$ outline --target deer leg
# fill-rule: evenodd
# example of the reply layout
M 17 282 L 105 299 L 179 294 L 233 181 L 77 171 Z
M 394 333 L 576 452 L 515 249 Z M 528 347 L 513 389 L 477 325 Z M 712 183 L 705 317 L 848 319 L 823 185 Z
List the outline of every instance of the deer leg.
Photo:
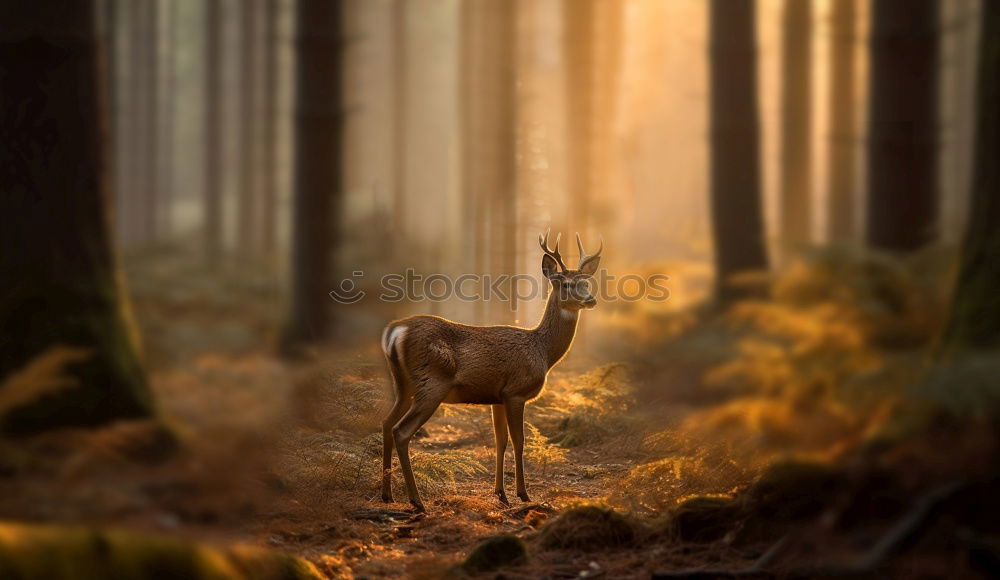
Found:
M 526 490 L 524 476 L 523 459 L 524 435 L 523 414 L 525 402 L 522 400 L 507 400 L 505 403 L 508 425 L 514 450 L 515 462 L 515 473 L 516 489 L 518 497 L 523 501 L 531 501 Z
M 495 438 L 496 463 L 495 480 L 495 489 L 494 493 L 502 504 L 509 505 L 504 489 L 504 457 L 508 439 L 508 433 L 507 418 L 505 408 L 502 404 L 491 405 L 493 425 Z
M 391 503 L 393 499 L 391 485 L 391 476 L 393 441 L 392 428 L 409 409 L 412 402 L 412 397 L 399 390 L 397 393 L 395 403 L 383 423 L 383 463 L 382 486 L 382 500 L 387 503 Z
M 428 381 L 416 393 L 410 408 L 403 417 L 393 428 L 393 437 L 407 489 L 409 499 L 414 508 L 419 512 L 426 511 L 419 496 L 411 466 L 408 447 L 411 438 L 422 425 L 432 416 L 447 394 L 448 389 L 439 383 Z

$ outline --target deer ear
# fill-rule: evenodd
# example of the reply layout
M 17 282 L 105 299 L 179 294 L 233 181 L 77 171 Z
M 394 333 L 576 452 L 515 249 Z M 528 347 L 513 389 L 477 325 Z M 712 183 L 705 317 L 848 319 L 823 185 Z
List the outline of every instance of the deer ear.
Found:
M 558 265 L 555 259 L 548 255 L 544 255 L 542 259 L 542 270 L 544 275 L 550 280 L 559 275 Z
M 579 266 L 578 271 L 582 274 L 589 276 L 593 276 L 597 271 L 600 261 L 600 255 L 596 255 L 589 258 Z

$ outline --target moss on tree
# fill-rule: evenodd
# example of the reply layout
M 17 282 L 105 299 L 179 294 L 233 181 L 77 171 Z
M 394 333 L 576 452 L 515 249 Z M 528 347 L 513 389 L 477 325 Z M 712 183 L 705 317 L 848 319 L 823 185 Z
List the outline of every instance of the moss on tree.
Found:
M 114 259 L 108 223 L 105 145 L 102 132 L 98 39 L 94 25 L 92 0 L 47 4 L 19 4 L 0 9 L 0 21 L 6 23 L 0 37 L 0 70 L 4 87 L 0 105 L 0 225 L 0 381 L 56 346 L 88 349 L 89 357 L 64 369 L 76 382 L 71 388 L 46 395 L 9 411 L 2 419 L 4 432 L 31 432 L 64 425 L 96 425 L 116 419 L 149 416 L 154 406 L 138 356 L 117 265 Z

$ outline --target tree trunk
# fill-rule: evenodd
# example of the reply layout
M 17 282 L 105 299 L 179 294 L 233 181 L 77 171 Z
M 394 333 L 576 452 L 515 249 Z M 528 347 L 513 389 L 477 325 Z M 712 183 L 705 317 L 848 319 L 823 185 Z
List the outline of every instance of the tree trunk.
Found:
M 470 226 L 476 230 L 473 239 L 476 271 L 496 277 L 516 274 L 515 113 L 515 3 L 502 0 L 478 0 L 462 4 L 462 75 L 463 189 L 470 204 L 469 211 Z M 514 315 L 509 302 L 492 297 L 487 304 L 477 305 L 477 322 L 507 323 L 513 321 Z M 512 288 L 511 284 L 503 284 L 499 288 L 509 300 Z
M 172 208 L 174 193 L 174 156 L 176 83 L 175 74 L 176 65 L 175 58 L 177 2 L 170 0 L 160 4 L 161 40 L 160 49 L 161 75 L 159 97 L 159 113 L 158 118 L 160 141 L 158 162 L 158 195 L 159 199 L 156 229 L 160 238 L 164 239 L 170 235 L 172 224 Z
M 784 250 L 794 249 L 810 242 L 811 236 L 811 63 L 812 25 L 811 0 L 785 0 L 783 20 L 782 85 L 782 131 L 781 135 L 782 151 L 780 192 L 781 208 L 781 237 Z
M 130 247 L 143 241 L 142 221 L 146 191 L 146 182 L 144 137 L 146 129 L 145 124 L 145 68 L 144 54 L 147 47 L 144 29 L 146 6 L 144 2 L 131 2 L 129 8 L 129 17 L 128 30 L 129 34 L 128 73 L 129 92 L 131 96 L 129 113 L 130 119 L 129 125 L 130 133 L 127 157 L 122 160 L 129 168 L 129 184 L 124 192 L 126 212 L 125 223 L 125 234 L 122 241 L 123 247 Z
M 1000 346 L 1000 302 L 996 299 L 1000 291 L 1000 243 L 1000 165 L 996 162 L 1000 155 L 1000 5 L 995 2 L 983 2 L 982 9 L 978 73 L 975 154 L 970 214 L 964 241 L 950 320 L 945 335 L 947 348 L 962 348 L 985 349 Z
M 939 3 L 935 0 L 877 0 L 873 3 L 870 80 L 871 94 L 869 139 L 867 240 L 873 247 L 900 252 L 908 252 L 918 249 L 934 238 L 938 209 L 938 19 Z
M 278 125 L 278 50 L 279 46 L 278 37 L 279 0 L 265 0 L 265 13 L 264 66 L 262 120 L 263 125 L 261 173 L 262 207 L 261 246 L 266 256 L 273 256 L 277 249 L 277 195 L 279 186 L 277 179 L 277 158 L 279 149 L 277 145 Z
M 237 172 L 237 201 L 238 253 L 245 257 L 253 255 L 258 242 L 258 203 L 256 169 L 258 101 L 257 84 L 259 38 L 257 34 L 258 4 L 256 0 L 244 0 L 240 4 L 240 94 L 239 98 L 240 114 L 240 133 L 239 168 Z
M 857 0 L 839 0 L 832 5 L 832 31 L 830 39 L 831 68 L 830 87 L 830 121 L 831 131 L 828 164 L 828 240 L 837 242 L 850 241 L 858 234 L 855 217 L 856 181 L 857 176 L 856 157 L 855 57 Z
M 222 256 L 223 212 L 222 169 L 222 113 L 221 109 L 222 87 L 221 70 L 222 52 L 222 25 L 221 0 L 206 0 L 205 53 L 205 76 L 204 80 L 206 105 L 204 123 L 205 133 L 204 172 L 204 228 L 206 260 L 209 268 L 217 268 L 220 264 Z
M 597 162 L 592 155 L 594 135 L 595 105 L 594 98 L 596 94 L 593 75 L 595 56 L 596 0 L 563 0 L 564 41 L 563 46 L 566 81 L 565 95 L 566 103 L 567 194 L 570 198 L 571 215 L 567 217 L 572 228 L 586 233 L 590 220 L 593 197 L 591 167 Z
M 105 111 L 102 100 L 102 70 L 92 0 L 65 0 L 58 2 L 0 3 L 0 109 L 0 214 L 0 267 L 4 280 L 0 290 L 0 377 L 6 377 L 57 346 L 86 349 L 85 360 L 62 370 L 77 383 L 57 393 L 35 397 L 6 416 L 2 428 L 9 432 L 31 432 L 64 425 L 96 425 L 119 419 L 151 416 L 154 407 L 127 318 L 127 302 L 118 283 L 120 277 L 110 244 L 108 172 Z
M 159 68 L 159 0 L 146 0 L 144 3 L 143 34 L 143 82 L 145 86 L 144 92 L 143 145 L 141 156 L 144 169 L 143 198 L 141 229 L 141 240 L 147 243 L 156 240 L 158 235 L 159 183 L 159 152 Z
M 297 73 L 295 193 L 293 227 L 293 266 L 292 311 L 285 339 L 287 345 L 320 340 L 330 336 L 329 306 L 333 303 L 328 293 L 335 289 L 331 284 L 333 247 L 337 240 L 339 227 L 339 200 L 342 183 L 342 49 L 340 45 L 342 14 L 342 3 L 338 0 L 297 0 Z
M 768 264 L 764 241 L 764 228 L 761 208 L 760 157 L 754 1 L 750 0 L 712 0 L 710 8 L 710 37 L 711 211 L 716 271 L 716 299 L 723 303 L 747 294 L 746 287 L 731 284 L 733 275 L 747 272 L 767 270 Z
M 393 251 L 395 260 L 404 259 L 408 235 L 406 207 L 407 127 L 407 100 L 408 90 L 406 77 L 407 73 L 407 12 L 406 0 L 395 0 L 392 6 L 392 45 L 393 49 L 392 62 L 393 71 L 392 94 L 393 134 L 392 227 L 395 240 Z
M 599 0 L 563 0 L 564 23 L 565 29 L 563 47 L 566 75 L 565 93 L 567 117 L 566 122 L 567 174 L 570 215 L 565 217 L 575 231 L 591 240 L 596 228 L 605 229 L 613 222 L 614 204 L 606 202 L 613 187 L 612 181 L 615 152 L 614 126 L 620 62 L 624 3 Z

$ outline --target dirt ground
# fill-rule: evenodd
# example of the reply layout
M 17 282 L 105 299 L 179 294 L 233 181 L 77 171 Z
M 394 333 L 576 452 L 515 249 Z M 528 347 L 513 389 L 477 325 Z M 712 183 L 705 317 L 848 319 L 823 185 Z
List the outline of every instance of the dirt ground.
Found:
M 925 331 L 927 317 L 876 318 L 850 304 L 816 300 L 798 290 L 816 278 L 812 271 L 784 280 L 788 299 L 738 305 L 724 316 L 705 317 L 695 307 L 654 314 L 612 310 L 586 343 L 601 349 L 576 348 L 550 375 L 546 388 L 527 408 L 526 480 L 533 502 L 521 503 L 513 492 L 512 449 L 508 446 L 505 476 L 511 506 L 501 505 L 493 495 L 493 440 L 488 406 L 443 405 L 411 445 L 412 462 L 428 514 L 415 515 L 406 503 L 384 504 L 380 501 L 381 421 L 391 402 L 388 374 L 378 346 L 378 336 L 303 350 L 288 358 L 277 353 L 283 309 L 273 275 L 212 276 L 168 259 L 144 259 L 130 274 L 135 311 L 163 421 L 124 423 L 96 430 L 62 430 L 28 439 L 0 440 L 0 520 L 80 524 L 152 532 L 220 546 L 247 543 L 303 556 L 332 578 L 438 578 L 450 572 L 485 538 L 508 533 L 526 540 L 528 562 L 501 569 L 505 578 L 646 578 L 654 571 L 696 568 L 745 569 L 776 543 L 768 541 L 680 541 L 669 517 L 686 499 L 700 497 L 726 510 L 726 499 L 745 490 L 779 456 L 834 461 L 890 427 L 901 386 L 912 383 L 921 359 L 911 337 Z M 937 435 L 913 446 L 912 456 L 900 455 L 889 469 L 914 483 L 876 525 L 832 533 L 815 513 L 794 549 L 799 560 L 848 561 L 874 542 L 942 472 L 964 475 L 983 458 L 985 445 L 965 445 L 959 438 L 940 451 Z M 564 529 L 561 541 L 543 537 L 569 508 L 582 504 L 609 506 L 627 517 L 628 542 L 573 544 L 586 530 Z M 955 538 L 942 538 L 932 559 L 908 556 L 897 570 L 957 570 L 948 555 Z M 823 500 L 833 507 L 855 498 L 847 491 Z M 793 488 L 786 496 L 801 499 L 816 495 L 811 488 Z M 394 498 L 405 499 L 401 475 L 394 473 Z M 955 392 L 946 380 L 933 397 Z M 913 312 L 927 312 L 917 300 Z

